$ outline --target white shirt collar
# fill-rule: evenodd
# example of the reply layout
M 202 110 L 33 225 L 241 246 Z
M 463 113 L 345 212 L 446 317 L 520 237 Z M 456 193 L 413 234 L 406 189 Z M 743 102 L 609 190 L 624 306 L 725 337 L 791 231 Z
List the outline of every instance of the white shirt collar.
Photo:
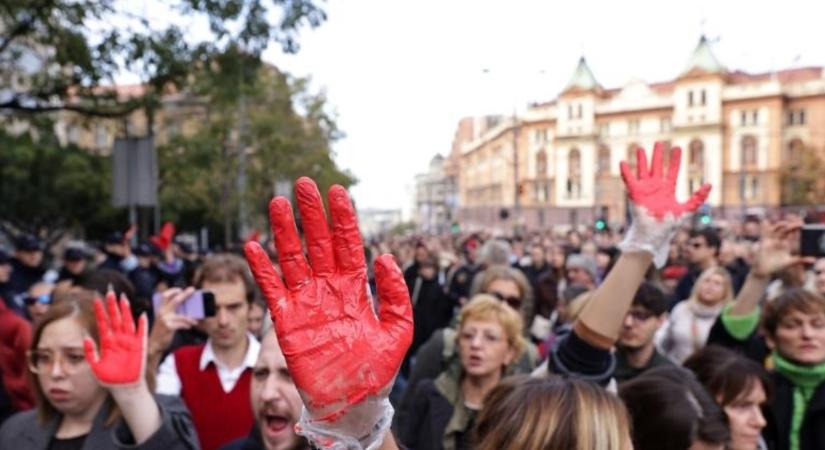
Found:
M 256 338 L 252 334 L 247 332 L 246 337 L 247 337 L 248 345 L 241 367 L 246 368 L 252 368 L 256 364 L 260 348 L 260 344 Z M 218 366 L 223 366 L 216 359 L 214 351 L 212 347 L 212 341 L 210 337 L 206 342 L 204 350 L 201 355 L 199 363 L 199 370 L 204 371 L 210 362 L 214 362 Z

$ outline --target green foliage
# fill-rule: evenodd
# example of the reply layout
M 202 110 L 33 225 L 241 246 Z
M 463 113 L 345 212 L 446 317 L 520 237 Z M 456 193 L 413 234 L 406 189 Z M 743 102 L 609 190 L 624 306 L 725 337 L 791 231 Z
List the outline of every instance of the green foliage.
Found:
M 73 146 L 61 147 L 45 125 L 28 133 L 16 136 L 0 131 L 0 192 L 0 230 L 8 234 L 23 232 L 32 233 L 53 241 L 69 229 L 81 227 L 91 231 L 110 229 L 122 219 L 123 214 L 111 207 L 111 193 L 110 162 L 108 158 L 94 155 Z
M 246 147 L 246 188 L 243 200 L 251 228 L 266 230 L 268 221 L 265 215 L 277 180 L 292 181 L 301 176 L 311 176 L 323 191 L 333 184 L 348 186 L 355 182 L 354 177 L 336 168 L 331 147 L 332 142 L 342 136 L 322 94 L 311 93 L 307 87 L 307 80 L 291 78 L 270 66 L 249 64 L 241 68 L 233 64 L 237 57 L 220 55 L 204 66 L 211 69 L 199 72 L 194 83 L 206 110 L 196 134 L 178 137 L 158 149 L 160 173 L 160 196 L 164 220 L 172 220 L 184 228 L 208 226 L 213 236 L 223 235 L 229 241 L 237 236 L 239 207 L 241 200 L 237 187 L 239 150 Z
M 4 0 L 0 12 L 0 86 L 18 86 L 13 93 L 0 100 L 0 110 L 42 112 L 67 109 L 91 116 L 121 117 L 136 109 L 155 105 L 159 96 L 169 89 L 185 90 L 198 63 L 218 54 L 231 55 L 224 50 L 235 46 L 257 59 L 270 43 L 280 44 L 285 51 L 296 52 L 298 31 L 306 26 L 316 27 L 326 19 L 323 9 L 312 0 L 175 0 L 160 2 L 143 17 L 133 11 L 132 2 L 109 0 Z M 116 75 L 124 70 L 136 74 L 148 88 L 142 98 L 118 99 L 111 90 L 100 87 L 113 84 Z M 210 32 L 196 40 L 186 25 L 172 17 L 156 20 L 157 16 L 170 15 L 162 8 L 167 8 L 188 21 L 202 19 L 209 23 Z

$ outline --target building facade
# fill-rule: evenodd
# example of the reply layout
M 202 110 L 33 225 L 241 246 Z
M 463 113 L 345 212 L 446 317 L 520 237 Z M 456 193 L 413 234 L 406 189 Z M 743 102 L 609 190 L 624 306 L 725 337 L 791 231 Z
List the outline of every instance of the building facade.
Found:
M 456 183 L 449 166 L 449 161 L 440 155 L 436 155 L 430 162 L 427 172 L 416 175 L 415 180 L 415 197 L 414 220 L 419 228 L 425 231 L 441 233 L 449 230 L 454 219 L 454 210 L 456 206 Z
M 649 152 L 656 141 L 666 142 L 668 162 L 671 147 L 681 147 L 682 156 L 677 198 L 684 199 L 704 182 L 715 185 L 707 202 L 716 216 L 736 218 L 748 212 L 773 210 L 784 205 L 782 180 L 799 167 L 803 152 L 822 152 L 825 148 L 825 72 L 822 67 L 803 67 L 758 74 L 727 70 L 717 59 L 703 36 L 681 73 L 673 80 L 649 84 L 637 80 L 617 89 L 603 89 L 582 57 L 567 86 L 557 98 L 547 103 L 533 104 L 522 117 L 505 119 L 466 130 L 469 119 L 462 120 L 453 147 L 459 170 L 459 217 L 472 226 L 488 226 L 500 218 L 506 208 L 522 226 L 533 228 L 563 224 L 590 223 L 599 216 L 615 224 L 625 220 L 627 203 L 618 167 L 623 159 L 635 164 L 635 148 L 642 147 Z

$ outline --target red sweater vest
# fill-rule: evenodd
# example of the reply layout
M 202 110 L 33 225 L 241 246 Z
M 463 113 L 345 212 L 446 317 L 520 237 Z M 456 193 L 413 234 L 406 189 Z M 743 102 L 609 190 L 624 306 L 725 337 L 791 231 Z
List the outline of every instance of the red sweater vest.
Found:
M 250 391 L 251 369 L 246 369 L 230 392 L 224 392 L 214 363 L 210 363 L 203 372 L 198 367 L 205 345 L 183 347 L 174 352 L 176 368 L 182 385 L 181 396 L 189 409 L 203 450 L 215 450 L 233 440 L 247 435 L 252 427 L 254 421 L 250 401 Z

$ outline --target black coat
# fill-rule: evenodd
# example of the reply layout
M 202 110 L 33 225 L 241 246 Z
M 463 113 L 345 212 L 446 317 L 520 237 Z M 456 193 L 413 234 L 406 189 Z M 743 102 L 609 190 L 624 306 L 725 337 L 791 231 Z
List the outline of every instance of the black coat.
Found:
M 793 392 L 794 388 L 790 380 L 778 372 L 773 372 L 774 392 L 773 398 L 764 411 L 767 424 L 762 434 L 770 449 L 775 450 L 790 450 L 790 430 L 792 421 L 794 400 Z M 808 404 L 800 433 L 800 450 L 816 450 L 825 449 L 825 381 L 817 387 Z M 709 336 L 708 343 L 723 346 L 741 353 L 762 365 L 769 352 L 764 339 L 756 332 L 744 340 L 738 340 L 729 333 L 723 323 L 720 316 L 712 328 Z
M 18 295 L 25 292 L 34 284 L 42 280 L 46 270 L 41 267 L 32 268 L 23 264 L 18 259 L 13 259 L 11 264 L 12 266 L 12 272 L 8 284 L 8 289 L 11 295 Z
M 397 425 L 397 437 L 403 448 L 411 450 L 439 450 L 443 449 L 444 436 L 454 412 L 454 406 L 437 388 L 434 380 L 423 380 L 415 389 L 415 393 L 410 413 L 404 422 Z M 469 448 L 471 428 L 454 435 L 455 439 L 454 449 L 461 450 Z
M 763 436 L 772 450 L 790 450 L 789 438 L 793 412 L 793 384 L 781 374 L 774 372 L 772 376 L 774 383 L 774 396 L 770 406 L 766 408 L 765 414 L 768 424 L 763 431 Z M 825 383 L 821 383 L 817 388 L 807 406 L 800 433 L 799 450 L 818 450 L 825 449 Z

